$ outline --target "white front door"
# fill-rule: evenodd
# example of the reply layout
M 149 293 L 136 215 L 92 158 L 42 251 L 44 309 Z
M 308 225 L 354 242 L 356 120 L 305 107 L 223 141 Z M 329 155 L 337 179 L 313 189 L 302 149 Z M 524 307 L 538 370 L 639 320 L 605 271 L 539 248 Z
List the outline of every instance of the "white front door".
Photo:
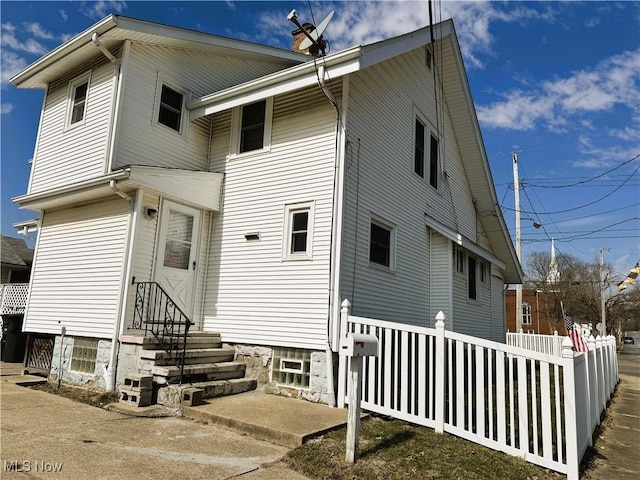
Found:
M 197 258 L 200 230 L 201 211 L 196 209 L 164 200 L 160 220 L 160 233 L 156 261 L 156 269 L 155 274 L 156 280 L 165 290 L 171 298 L 192 321 L 197 268 Z

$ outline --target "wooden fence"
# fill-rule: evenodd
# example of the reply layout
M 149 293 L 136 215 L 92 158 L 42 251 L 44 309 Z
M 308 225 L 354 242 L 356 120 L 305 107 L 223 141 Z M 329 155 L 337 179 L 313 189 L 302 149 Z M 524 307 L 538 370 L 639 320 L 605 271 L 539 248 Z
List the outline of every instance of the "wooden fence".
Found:
M 566 474 L 569 479 L 579 479 L 579 463 L 591 441 L 591 436 L 618 381 L 615 339 L 610 337 L 589 340 L 589 353 L 574 353 L 569 339 L 564 340 L 561 356 L 550 355 L 477 338 L 445 330 L 445 316 L 440 312 L 434 329 L 353 316 L 349 312 L 349 302 L 345 301 L 342 308 L 341 334 L 360 333 L 375 335 L 379 343 L 378 357 L 365 357 L 364 362 L 361 408 L 432 428 L 439 432 L 447 432 L 496 450 L 519 456 L 532 463 Z M 340 356 L 338 406 L 343 408 L 346 401 L 348 358 Z
M 15 283 L 13 284 L 4 284 L 0 285 L 0 315 L 17 315 L 24 314 L 29 288 L 29 283 Z

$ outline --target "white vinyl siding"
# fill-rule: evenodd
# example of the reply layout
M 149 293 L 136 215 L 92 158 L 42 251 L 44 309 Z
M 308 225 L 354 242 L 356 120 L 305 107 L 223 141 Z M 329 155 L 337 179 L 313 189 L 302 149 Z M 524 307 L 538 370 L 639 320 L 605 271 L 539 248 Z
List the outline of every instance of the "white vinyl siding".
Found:
M 117 198 L 75 208 L 44 213 L 39 233 L 36 256 L 32 273 L 32 280 L 24 326 L 25 331 L 55 334 L 60 334 L 61 327 L 66 327 L 66 335 L 102 338 L 111 338 L 117 315 L 122 279 L 129 212 L 129 203 Z
M 144 165 L 205 171 L 208 166 L 208 152 L 210 129 L 210 117 L 204 117 L 192 122 L 186 120 L 183 124 L 187 130 L 180 135 L 176 135 L 166 127 L 157 123 L 156 110 L 156 84 L 165 79 L 170 87 L 185 93 L 185 102 L 272 72 L 280 68 L 267 63 L 214 54 L 146 44 L 132 43 L 127 61 L 126 75 L 122 95 L 123 108 L 117 142 L 117 154 L 112 171 L 127 165 Z
M 55 188 L 69 185 L 102 175 L 105 171 L 113 96 L 113 78 L 114 68 L 110 61 L 83 72 L 75 72 L 75 77 L 61 80 L 51 85 L 47 93 L 40 127 L 36 155 L 33 163 L 29 194 L 37 193 Z M 81 78 L 90 79 L 84 112 L 84 120 L 73 125 L 69 125 L 70 103 L 69 95 L 74 91 L 70 87 L 72 80 L 78 80 L 78 73 L 87 75 Z
M 227 342 L 319 349 L 325 349 L 327 332 L 330 244 L 335 136 L 335 111 L 318 90 L 314 88 L 275 98 L 271 150 L 268 154 L 228 159 L 231 115 L 227 111 L 216 114 L 213 123 L 212 170 L 225 173 L 225 191 L 224 208 L 220 215 L 214 215 L 205 308 L 204 329 L 219 331 Z M 314 203 L 313 250 L 312 260 L 300 262 L 282 261 L 285 206 L 305 202 Z M 259 233 L 260 241 L 247 242 L 244 236 L 248 233 Z
M 429 245 L 429 230 L 424 223 L 425 213 L 448 228 L 469 238 L 478 238 L 477 229 L 481 229 L 446 103 L 438 92 L 437 119 L 432 74 L 424 64 L 424 50 L 421 48 L 353 74 L 350 79 L 349 111 L 347 117 L 348 148 L 346 161 L 345 226 L 343 261 L 344 278 L 341 296 L 352 301 L 353 314 L 414 324 L 433 325 L 433 316 L 442 309 L 457 332 L 458 326 L 471 321 L 466 278 L 452 280 L 451 242 L 436 234 L 430 237 L 438 243 Z M 392 274 L 368 267 L 366 244 L 369 211 L 394 221 L 397 229 L 396 268 Z M 425 124 L 425 150 L 424 179 L 415 173 L 415 131 L 416 111 Z M 430 139 L 432 134 L 438 136 L 441 173 L 436 190 L 429 183 L 429 169 Z M 489 305 L 479 287 L 475 310 L 480 305 Z M 491 328 L 481 336 L 490 338 Z

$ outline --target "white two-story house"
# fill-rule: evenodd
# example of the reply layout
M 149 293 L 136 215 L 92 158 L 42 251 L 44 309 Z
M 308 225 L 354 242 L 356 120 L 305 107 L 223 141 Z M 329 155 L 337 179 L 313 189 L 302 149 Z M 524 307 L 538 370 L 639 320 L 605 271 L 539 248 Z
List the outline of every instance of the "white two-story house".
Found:
M 348 298 L 356 315 L 431 327 L 438 310 L 447 313 L 447 329 L 503 342 L 505 333 L 504 284 L 520 282 L 522 273 L 498 203 L 453 23 L 449 20 L 433 27 L 434 45 L 429 27 L 369 45 L 357 46 L 320 58 L 203 33 L 111 15 L 64 43 L 10 79 L 16 87 L 42 89 L 45 93 L 28 191 L 14 200 L 22 207 L 40 212 L 40 224 L 23 331 L 75 346 L 59 374 L 69 381 L 116 385 L 121 379 L 125 334 L 141 329 L 134 315 L 138 285 L 156 281 L 192 324 L 189 331 L 216 332 L 243 357 L 259 356 L 271 383 L 302 392 L 304 396 L 331 403 L 340 329 L 340 303 Z

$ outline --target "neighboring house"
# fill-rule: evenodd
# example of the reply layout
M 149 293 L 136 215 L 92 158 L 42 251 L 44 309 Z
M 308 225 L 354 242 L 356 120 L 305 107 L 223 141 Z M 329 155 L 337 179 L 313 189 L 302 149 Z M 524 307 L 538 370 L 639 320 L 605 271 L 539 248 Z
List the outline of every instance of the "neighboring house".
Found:
M 33 261 L 33 249 L 29 247 L 23 239 L 10 237 L 2 235 L 1 238 L 0 253 L 1 260 L 0 269 L 0 284 L 17 283 L 29 283 L 31 265 Z
M 11 79 L 18 88 L 40 88 L 46 92 L 27 195 L 14 199 L 23 208 L 40 211 L 41 219 L 24 331 L 54 336 L 58 345 L 63 326 L 67 338 L 86 346 L 77 353 L 89 357 L 89 369 L 74 381 L 104 383 L 103 374 L 121 383 L 124 368 L 116 368 L 128 351 L 119 343 L 122 334 L 133 330 L 134 282 L 159 282 L 194 323 L 192 330 L 220 332 L 224 341 L 235 345 L 239 354 L 269 369 L 270 381 L 319 401 L 332 402 L 332 381 L 339 344 L 340 303 L 348 298 L 353 314 L 431 327 L 438 310 L 447 314 L 447 329 L 504 342 L 505 330 L 504 284 L 521 282 L 522 273 L 497 200 L 453 24 L 450 20 L 434 26 L 435 47 L 428 28 L 369 45 L 350 48 L 316 60 L 307 55 L 118 16 L 109 16 L 49 53 Z
M 564 320 L 558 312 L 557 297 L 553 292 L 547 292 L 535 289 L 523 289 L 522 294 L 522 329 L 524 333 L 552 335 L 557 331 L 558 335 L 566 335 L 566 329 Z M 515 290 L 507 290 L 506 297 L 507 332 L 516 332 L 516 299 Z M 581 329 L 581 334 L 588 337 L 591 333 L 591 326 L 587 323 L 578 323 L 579 319 L 574 319 L 576 327 Z
M 551 336 L 556 330 L 561 335 L 564 331 L 564 323 L 562 319 L 556 315 L 556 300 L 555 295 L 549 294 L 543 291 L 535 289 L 522 289 L 522 329 L 524 333 L 546 334 Z M 516 332 L 516 291 L 511 289 L 506 291 L 506 309 L 507 331 L 512 332 Z
M 0 358 L 4 361 L 21 361 L 24 354 L 26 338 L 21 332 L 24 312 L 27 298 L 28 285 L 33 257 L 33 249 L 29 247 L 23 239 L 9 237 L 1 235 L 0 254 L 1 259 L 0 270 L 0 353 Z

